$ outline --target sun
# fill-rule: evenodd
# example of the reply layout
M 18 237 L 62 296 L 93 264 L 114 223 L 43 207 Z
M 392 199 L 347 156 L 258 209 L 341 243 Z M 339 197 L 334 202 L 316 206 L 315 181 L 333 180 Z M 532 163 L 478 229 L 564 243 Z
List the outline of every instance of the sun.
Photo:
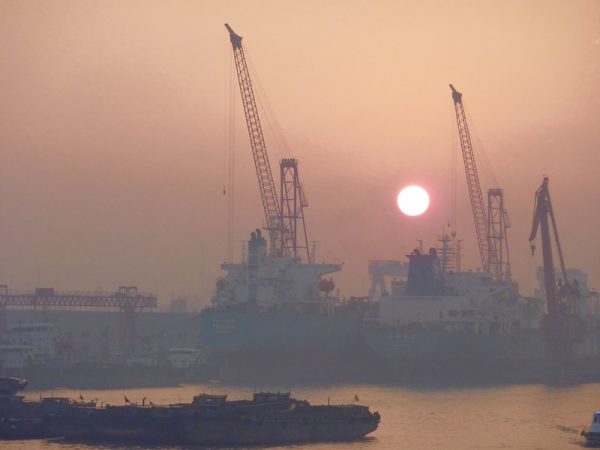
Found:
M 423 214 L 428 209 L 430 201 L 427 191 L 423 188 L 417 185 L 409 185 L 401 190 L 397 198 L 397 204 L 402 213 L 409 216 L 417 216 Z

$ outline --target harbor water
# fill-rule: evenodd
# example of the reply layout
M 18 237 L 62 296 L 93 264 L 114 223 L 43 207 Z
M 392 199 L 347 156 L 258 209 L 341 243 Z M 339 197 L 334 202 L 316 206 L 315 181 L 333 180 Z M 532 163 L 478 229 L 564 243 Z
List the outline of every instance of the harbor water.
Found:
M 88 400 L 95 399 L 112 404 L 123 404 L 125 396 L 132 402 L 152 401 L 155 405 L 190 401 L 198 392 L 225 393 L 232 399 L 249 398 L 254 390 L 291 390 L 294 397 L 308 400 L 312 403 L 354 403 L 358 397 L 358 402 L 381 412 L 382 419 L 379 429 L 367 438 L 352 443 L 312 444 L 277 447 L 270 448 L 292 448 L 317 450 L 332 449 L 370 449 L 374 450 L 409 449 L 442 449 L 446 450 L 485 449 L 557 449 L 582 448 L 581 430 L 588 425 L 593 411 L 600 409 L 600 383 L 571 386 L 520 385 L 482 388 L 438 389 L 411 389 L 394 386 L 368 385 L 349 385 L 308 387 L 278 386 L 233 386 L 218 384 L 191 385 L 172 388 L 152 388 L 92 391 L 55 390 L 40 392 L 30 391 L 25 394 L 28 399 L 35 400 L 42 396 L 66 396 Z M 0 442 L 1 449 L 48 449 L 52 450 L 106 448 L 146 448 L 115 445 L 85 445 L 78 442 L 67 442 L 59 440 L 44 440 Z

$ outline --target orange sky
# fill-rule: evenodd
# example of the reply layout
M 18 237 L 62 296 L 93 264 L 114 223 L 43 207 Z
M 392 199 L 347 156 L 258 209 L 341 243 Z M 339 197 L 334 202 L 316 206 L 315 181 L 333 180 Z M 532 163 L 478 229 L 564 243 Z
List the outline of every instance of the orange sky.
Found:
M 195 293 L 206 303 L 226 252 L 226 201 L 221 192 L 227 176 L 224 165 L 226 88 L 230 73 L 231 49 L 223 23 L 228 21 L 240 35 L 301 169 L 301 176 L 310 205 L 307 216 L 310 239 L 319 241 L 318 258 L 345 262 L 345 270 L 335 278 L 344 295 L 364 295 L 368 287 L 367 258 L 400 259 L 422 239 L 431 245 L 450 214 L 451 158 L 455 128 L 449 81 L 464 93 L 464 103 L 494 175 L 480 167 L 483 189 L 495 183 L 503 187 L 511 220 L 510 241 L 514 275 L 528 291 L 541 258 L 529 256 L 528 237 L 535 189 L 548 174 L 567 264 L 588 271 L 592 286 L 600 287 L 598 172 L 600 164 L 600 2 L 596 1 L 209 1 L 1 1 L 0 6 L 0 249 L 0 280 L 17 289 L 40 285 L 74 289 L 115 288 L 122 283 L 157 292 L 164 303 L 174 294 Z M 261 224 L 263 215 L 242 112 L 236 90 L 237 114 L 235 250 L 237 255 L 250 230 Z M 418 219 L 401 216 L 394 203 L 398 189 L 409 181 L 424 184 L 432 195 L 431 211 Z M 458 235 L 465 239 L 465 265 L 479 266 L 463 167 L 459 166 Z M 286 153 L 272 144 L 269 149 L 272 166 Z

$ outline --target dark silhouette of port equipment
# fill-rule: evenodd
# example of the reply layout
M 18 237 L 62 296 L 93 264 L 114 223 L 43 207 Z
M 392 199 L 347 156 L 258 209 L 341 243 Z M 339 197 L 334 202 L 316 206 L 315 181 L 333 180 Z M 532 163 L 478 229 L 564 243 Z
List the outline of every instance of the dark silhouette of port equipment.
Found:
M 37 288 L 32 292 L 9 292 L 7 285 L 0 285 L 0 332 L 5 331 L 5 314 L 6 308 L 17 309 L 60 309 L 75 310 L 84 309 L 113 310 L 120 311 L 120 342 L 121 350 L 129 354 L 133 353 L 135 349 L 136 333 L 136 315 L 143 310 L 151 310 L 157 308 L 157 299 L 153 294 L 139 292 L 135 286 L 120 286 L 117 291 L 111 292 L 56 291 L 52 288 Z
M 483 271 L 491 273 L 493 278 L 500 281 L 509 281 L 511 277 L 507 235 L 506 230 L 509 226 L 507 215 L 504 207 L 503 190 L 499 188 L 489 188 L 488 193 L 488 199 L 487 214 L 476 164 L 476 160 L 461 94 L 450 83 L 455 110 L 459 137 L 474 220 L 481 262 Z
M 583 331 L 583 324 L 577 312 L 578 287 L 575 282 L 570 282 L 568 278 L 548 186 L 550 180 L 545 176 L 542 184 L 535 194 L 533 221 L 529 240 L 533 256 L 536 248 L 534 243 L 539 229 L 541 235 L 544 278 L 547 312 L 544 317 L 543 322 L 544 335 L 551 351 L 558 356 L 565 356 L 571 352 L 573 344 L 581 340 Z M 562 276 L 562 282 L 556 280 L 552 246 L 552 233 L 557 248 Z
M 279 199 L 272 172 L 251 79 L 242 44 L 242 37 L 236 34 L 229 25 L 225 24 L 230 36 L 242 102 L 254 161 L 256 170 L 270 244 L 269 253 L 276 256 L 285 255 L 299 257 L 303 250 L 309 263 L 311 258 L 308 248 L 308 243 L 303 208 L 308 205 L 299 180 L 297 160 L 293 159 L 283 159 L 280 163 L 281 185 L 281 202 Z M 301 232 L 303 237 L 298 238 Z

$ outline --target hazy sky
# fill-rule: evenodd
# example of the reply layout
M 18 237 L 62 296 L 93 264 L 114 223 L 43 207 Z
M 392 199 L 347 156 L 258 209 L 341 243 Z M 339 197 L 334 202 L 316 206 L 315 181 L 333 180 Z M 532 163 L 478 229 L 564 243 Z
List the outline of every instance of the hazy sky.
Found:
M 551 190 L 567 264 L 588 271 L 592 286 L 600 287 L 599 203 L 600 131 L 600 1 L 524 1 L 45 1 L 0 0 L 0 249 L 0 280 L 17 289 L 40 285 L 68 289 L 114 288 L 125 283 L 158 293 L 164 303 L 174 294 L 195 293 L 206 303 L 226 253 L 225 149 L 227 89 L 231 68 L 231 49 L 224 23 L 229 22 L 240 35 L 294 154 L 300 161 L 301 176 L 310 205 L 307 214 L 309 239 L 319 241 L 318 259 L 345 262 L 345 270 L 335 278 L 344 295 L 364 295 L 368 289 L 367 259 L 403 259 L 420 238 L 431 246 L 451 215 L 451 151 L 456 144 L 454 115 L 448 82 L 463 92 L 471 128 L 481 142 L 490 167 L 480 167 L 483 188 L 496 184 L 503 187 L 511 221 L 510 240 L 514 276 L 529 289 L 542 256 L 530 257 L 528 241 L 534 194 L 544 175 L 550 176 Z M 242 242 L 264 219 L 236 83 L 235 253 L 239 257 Z M 463 166 L 458 165 L 458 235 L 465 240 L 464 265 L 476 268 L 479 264 Z M 419 218 L 402 217 L 394 203 L 399 188 L 411 181 L 423 184 L 433 196 L 430 212 Z M 269 149 L 273 168 L 286 153 L 272 144 Z

